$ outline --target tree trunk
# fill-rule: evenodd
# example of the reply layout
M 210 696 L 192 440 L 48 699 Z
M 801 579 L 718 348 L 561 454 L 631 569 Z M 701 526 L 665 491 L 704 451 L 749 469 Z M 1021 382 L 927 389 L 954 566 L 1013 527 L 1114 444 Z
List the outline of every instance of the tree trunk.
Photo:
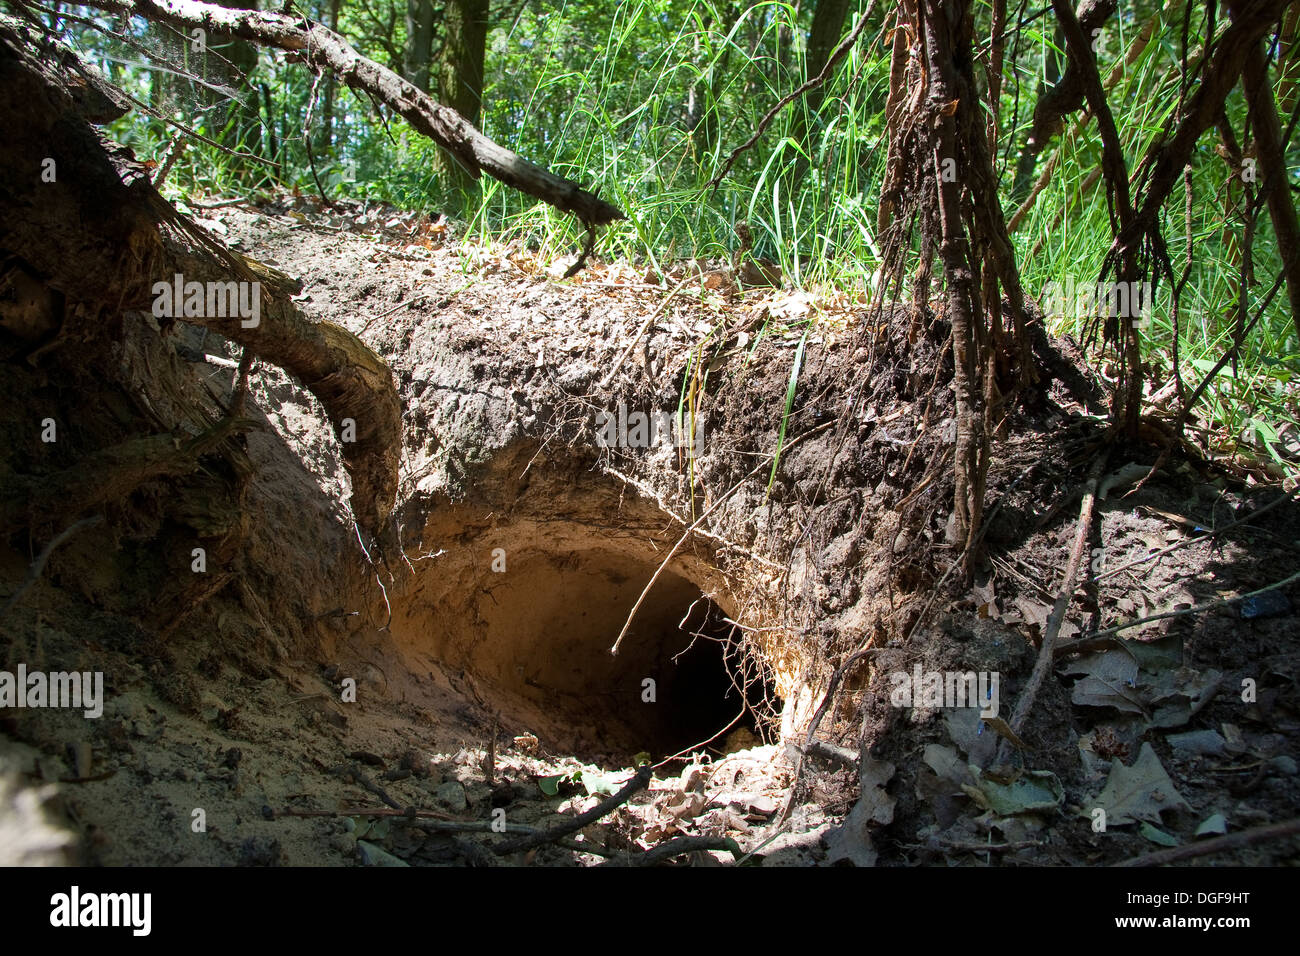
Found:
M 329 155 L 334 143 L 334 123 L 335 101 L 337 82 L 335 75 L 331 70 L 324 78 L 324 89 L 320 117 L 320 133 L 318 148 L 322 155 Z M 340 6 L 341 0 L 329 0 L 328 13 L 326 24 L 330 30 L 337 32 Z
M 236 150 L 262 155 L 263 139 L 257 87 L 253 78 L 258 62 L 258 54 L 255 45 L 245 39 L 233 38 L 223 43 L 209 36 L 198 71 L 206 74 L 209 68 L 236 92 L 236 99 L 224 103 L 213 91 L 200 86 L 195 91 L 214 111 L 212 127 L 223 131 L 222 143 Z M 258 10 L 258 0 L 213 0 L 228 9 Z M 231 158 L 244 177 L 255 172 L 259 178 L 264 174 L 262 165 Z
M 1267 63 L 1262 46 L 1258 42 L 1247 51 L 1243 72 L 1243 84 L 1253 131 L 1258 144 L 1257 150 L 1261 184 L 1273 226 L 1286 280 L 1293 321 L 1300 335 L 1300 225 L 1291 195 L 1290 184 L 1282 142 L 1282 135 Z
M 431 92 L 430 77 L 434 15 L 432 0 L 408 0 L 406 11 L 407 42 L 404 54 L 403 74 L 405 79 L 424 92 Z
M 443 27 L 443 53 L 438 66 L 438 91 L 440 99 L 476 127 L 480 123 L 488 25 L 489 0 L 450 0 L 445 7 Z M 443 157 L 442 178 L 450 200 L 463 214 L 475 205 L 477 198 L 476 178 L 453 159 Z

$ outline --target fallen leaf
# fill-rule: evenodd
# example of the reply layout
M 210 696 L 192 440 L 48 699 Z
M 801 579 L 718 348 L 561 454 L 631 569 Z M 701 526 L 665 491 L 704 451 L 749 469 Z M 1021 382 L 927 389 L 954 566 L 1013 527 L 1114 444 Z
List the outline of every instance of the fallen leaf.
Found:
M 1113 762 L 1107 783 L 1093 804 L 1105 810 L 1108 826 L 1145 821 L 1159 824 L 1162 812 L 1175 809 L 1191 809 L 1177 791 L 1150 744 L 1145 742 L 1131 768 L 1118 760 Z
M 1173 847 L 1179 845 L 1178 840 L 1171 835 L 1162 831 L 1148 823 L 1143 822 L 1139 829 L 1140 834 L 1149 841 L 1165 847 Z
M 1205 835 L 1221 835 L 1227 833 L 1226 819 L 1223 814 L 1217 813 L 1205 819 L 1196 829 L 1194 835 L 1199 837 Z
M 982 772 L 977 772 L 975 785 L 964 785 L 963 789 L 979 806 L 1000 816 L 1012 816 L 1017 814 L 1039 812 L 1057 809 L 1064 802 L 1064 790 L 1057 776 L 1049 771 L 1029 771 L 1019 775 L 1015 780 L 1009 783 L 1003 783 Z

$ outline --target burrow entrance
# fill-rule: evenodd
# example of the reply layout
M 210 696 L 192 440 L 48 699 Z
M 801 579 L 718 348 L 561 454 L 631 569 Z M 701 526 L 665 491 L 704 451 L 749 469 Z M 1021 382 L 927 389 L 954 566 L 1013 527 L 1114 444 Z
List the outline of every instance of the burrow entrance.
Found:
M 709 741 L 718 750 L 740 730 L 768 740 L 780 707 L 773 680 L 755 647 L 745 643 L 722 575 L 697 553 L 687 553 L 662 573 L 638 611 L 616 657 L 609 653 L 631 610 L 665 554 L 662 514 L 655 515 L 654 531 L 646 530 L 623 502 L 624 520 L 614 527 L 598 499 L 595 515 L 537 516 L 504 520 L 460 507 L 437 514 L 437 526 L 426 529 L 442 553 L 420 558 L 414 580 L 392 598 L 391 632 L 411 671 L 421 674 L 438 667 L 467 681 L 480 703 L 501 715 L 503 725 L 536 733 L 548 751 L 621 759 L 646 751 L 657 760 Z

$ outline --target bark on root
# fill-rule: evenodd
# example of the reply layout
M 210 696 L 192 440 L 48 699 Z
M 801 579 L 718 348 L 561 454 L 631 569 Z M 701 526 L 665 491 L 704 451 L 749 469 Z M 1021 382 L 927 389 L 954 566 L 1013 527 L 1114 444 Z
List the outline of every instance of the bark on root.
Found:
M 321 402 L 340 436 L 356 438 L 343 443 L 342 456 L 352 481 L 352 508 L 360 528 L 378 537 L 395 501 L 401 433 L 401 406 L 387 365 L 351 332 L 329 322 L 314 322 L 292 303 L 293 283 L 226 249 L 180 214 L 155 191 L 146 168 L 127 151 L 105 143 L 89 122 L 112 112 L 100 94 L 87 101 L 83 74 L 41 51 L 42 37 L 22 22 L 0 15 L 0 122 L 7 134 L 0 138 L 0 167 L 9 173 L 0 183 L 0 259 L 12 258 L 63 296 L 106 317 L 126 311 L 152 309 L 154 283 L 182 275 L 186 282 L 259 282 L 260 314 L 257 326 L 245 329 L 241 316 L 184 316 L 185 322 L 206 326 L 297 377 Z M 348 419 L 355 425 L 342 434 Z

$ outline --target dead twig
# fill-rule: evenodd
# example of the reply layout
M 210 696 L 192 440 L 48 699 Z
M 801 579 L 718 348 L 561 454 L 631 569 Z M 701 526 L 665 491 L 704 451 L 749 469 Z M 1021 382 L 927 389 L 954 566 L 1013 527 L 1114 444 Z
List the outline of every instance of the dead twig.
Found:
M 66 528 L 47 543 L 30 567 L 26 576 L 18 588 L 9 598 L 0 614 L 0 618 L 6 617 L 23 595 L 39 578 L 50 556 L 55 549 L 79 531 L 103 521 L 103 515 L 95 515 L 76 522 Z
M 429 290 L 418 294 L 379 314 L 366 321 L 357 334 L 359 336 L 365 333 L 373 323 L 382 319 L 406 307 L 430 297 L 434 295 L 434 290 Z
M 770 454 L 764 456 L 756 466 L 738 481 L 702 513 L 693 524 L 689 526 L 670 550 L 641 593 L 629 614 L 622 629 L 610 651 L 611 655 L 616 656 L 622 641 L 630 628 L 637 612 L 655 583 L 679 550 L 702 523 L 749 480 L 767 467 L 774 455 Z M 816 427 L 792 440 L 780 450 L 783 455 L 801 441 L 836 424 L 835 420 Z
M 739 860 L 744 853 L 734 839 L 725 837 L 685 836 L 673 839 L 658 845 L 641 854 L 629 857 L 610 860 L 601 866 L 652 866 L 663 860 L 686 853 L 710 850 L 723 850 L 731 853 L 734 859 Z
M 1100 479 L 1107 456 L 1103 453 L 1097 456 L 1089 470 L 1074 541 L 1069 556 L 1064 580 L 1045 628 L 1039 654 L 1029 679 L 1018 700 L 1009 724 L 1015 735 L 1019 734 L 1032 708 L 1039 690 L 1054 662 L 1054 648 L 1066 613 L 1075 595 L 1077 575 L 1091 535 L 1095 503 Z M 1004 738 L 999 746 L 998 763 L 1007 762 L 1010 743 Z
M 504 855 L 553 842 L 581 829 L 613 811 L 630 799 L 633 795 L 647 786 L 652 776 L 651 768 L 643 764 L 621 789 L 589 810 L 557 826 L 507 842 L 493 848 L 496 855 Z
M 1191 844 L 1157 851 L 1124 860 L 1114 865 L 1119 867 L 1157 866 L 1221 852 L 1229 851 L 1258 843 L 1300 834 L 1300 818 L 1294 818 L 1284 822 L 1266 825 Z
M 1267 592 L 1279 589 L 1300 579 L 1300 570 L 1277 582 L 1236 597 L 1221 599 L 1189 608 L 1161 613 L 1137 619 L 1112 627 L 1093 632 L 1080 640 L 1109 636 L 1124 630 L 1150 622 L 1203 612 L 1229 606 Z

